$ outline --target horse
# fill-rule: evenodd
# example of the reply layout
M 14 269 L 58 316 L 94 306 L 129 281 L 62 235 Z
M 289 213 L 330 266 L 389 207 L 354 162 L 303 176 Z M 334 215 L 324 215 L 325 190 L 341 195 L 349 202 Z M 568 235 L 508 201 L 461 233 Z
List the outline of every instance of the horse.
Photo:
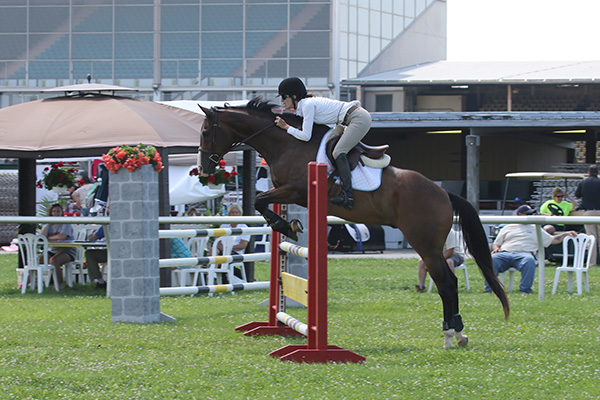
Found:
M 415 171 L 388 166 L 382 170 L 381 185 L 375 190 L 370 192 L 354 190 L 354 208 L 350 210 L 329 203 L 328 214 L 359 223 L 397 227 L 425 263 L 432 279 L 436 285 L 443 304 L 443 319 L 444 347 L 453 347 L 452 340 L 454 336 L 459 346 L 467 346 L 468 337 L 462 334 L 464 326 L 459 310 L 457 279 L 450 269 L 443 255 L 442 250 L 456 214 L 463 233 L 465 244 L 491 288 L 500 301 L 507 320 L 510 310 L 506 292 L 494 273 L 488 240 L 476 210 L 467 200 L 443 189 L 421 174 Z M 320 142 L 329 127 L 315 124 L 312 137 L 308 142 L 298 140 L 275 125 L 274 120 L 278 114 L 290 125 L 300 129 L 303 119 L 291 113 L 274 114 L 273 109 L 276 105 L 255 97 L 245 106 L 230 106 L 207 108 L 200 106 L 206 117 L 202 130 L 199 149 L 200 171 L 205 176 L 214 173 L 216 166 L 225 154 L 243 144 L 253 147 L 265 160 L 270 167 L 273 188 L 256 196 L 255 207 L 273 229 L 293 240 L 297 240 L 297 232 L 301 232 L 301 225 L 293 221 L 287 222 L 267 207 L 273 203 L 307 205 L 307 163 L 315 161 Z M 336 196 L 340 188 L 330 175 L 328 182 L 328 198 Z

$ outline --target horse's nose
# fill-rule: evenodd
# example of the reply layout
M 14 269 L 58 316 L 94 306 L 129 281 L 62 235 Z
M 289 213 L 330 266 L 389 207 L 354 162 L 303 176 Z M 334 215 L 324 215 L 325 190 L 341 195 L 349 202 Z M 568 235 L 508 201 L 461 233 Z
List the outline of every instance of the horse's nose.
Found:
M 200 176 L 205 177 L 209 176 L 209 174 L 205 172 L 204 171 L 201 165 L 198 165 L 198 169 L 199 173 Z
M 197 163 L 196 163 L 200 176 L 205 177 L 206 177 L 210 174 L 204 172 L 202 167 L 201 156 L 201 151 L 198 151 L 197 159 Z

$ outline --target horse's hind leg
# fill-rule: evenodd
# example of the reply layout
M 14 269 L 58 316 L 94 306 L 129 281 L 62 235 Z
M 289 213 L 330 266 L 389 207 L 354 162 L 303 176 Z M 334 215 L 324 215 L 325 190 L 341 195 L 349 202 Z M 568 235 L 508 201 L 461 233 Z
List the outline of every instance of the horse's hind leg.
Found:
M 428 269 L 430 274 L 436 285 L 443 304 L 443 320 L 444 348 L 448 348 L 453 347 L 452 340 L 456 336 L 458 346 L 465 347 L 468 343 L 468 337 L 462 334 L 464 327 L 459 311 L 457 283 L 457 279 L 454 273 L 453 274 L 443 256 L 429 259 Z

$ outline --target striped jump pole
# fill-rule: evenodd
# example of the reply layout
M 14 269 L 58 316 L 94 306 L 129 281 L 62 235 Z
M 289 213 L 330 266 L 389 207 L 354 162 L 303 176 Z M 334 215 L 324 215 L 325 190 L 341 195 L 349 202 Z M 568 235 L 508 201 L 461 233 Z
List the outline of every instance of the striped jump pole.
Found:
M 318 363 L 337 362 L 363 362 L 365 358 L 353 352 L 327 343 L 327 210 L 328 206 L 327 185 L 327 165 L 311 162 L 308 167 L 308 209 L 309 215 L 308 228 L 308 249 L 283 242 L 280 247 L 280 239 L 278 234 L 276 242 L 272 244 L 272 254 L 269 321 L 265 323 L 249 323 L 259 325 L 246 333 L 247 335 L 258 334 L 285 334 L 290 331 L 297 334 L 306 331 L 307 345 L 287 345 L 269 354 L 284 360 L 298 362 Z M 285 251 L 279 249 L 305 254 L 308 258 L 307 307 L 308 323 L 304 324 L 285 313 L 285 301 L 280 300 L 284 294 L 280 283 L 282 275 L 281 264 L 277 255 L 287 257 Z M 272 333 L 276 330 L 272 325 L 280 326 L 283 333 Z M 236 330 L 248 330 L 243 326 Z M 269 328 L 265 332 L 261 332 L 265 327 Z M 274 231 L 273 237 L 277 236 Z
M 308 259 L 308 248 L 299 246 L 288 242 L 281 242 L 279 246 L 280 250 L 284 251 L 284 252 Z
M 221 256 L 213 256 L 189 258 L 183 258 L 161 259 L 159 261 L 159 268 L 170 267 L 191 267 L 199 265 L 212 264 L 220 264 L 253 261 L 266 261 L 270 259 L 272 253 L 251 253 L 249 254 L 240 254 Z
M 249 235 L 254 235 L 271 234 L 272 230 L 270 227 L 243 227 L 239 228 L 225 228 L 203 229 L 193 229 L 171 230 L 159 230 L 159 239 L 172 238 L 210 237 L 232 236 Z
M 257 282 L 233 284 L 213 285 L 190 287 L 168 287 L 160 288 L 160 296 L 185 295 L 189 295 L 211 293 L 220 293 L 231 292 L 269 289 L 270 285 L 269 281 Z
M 288 314 L 284 312 L 278 312 L 277 315 L 277 320 L 290 327 L 304 336 L 307 336 L 308 325 L 305 324 L 294 318 Z

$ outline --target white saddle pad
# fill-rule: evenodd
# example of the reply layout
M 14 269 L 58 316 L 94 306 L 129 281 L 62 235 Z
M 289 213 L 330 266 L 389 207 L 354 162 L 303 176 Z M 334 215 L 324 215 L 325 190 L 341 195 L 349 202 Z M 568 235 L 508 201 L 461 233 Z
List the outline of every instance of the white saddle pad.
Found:
M 367 226 L 363 224 L 344 224 L 346 229 L 354 241 L 357 242 L 359 241 L 364 242 L 368 241 L 370 238 L 370 232 Z
M 364 191 L 372 191 L 378 189 L 381 183 L 382 169 L 368 167 L 359 163 L 357 167 L 351 173 L 353 189 Z M 326 163 L 328 167 L 328 175 L 330 175 L 335 169 L 329 160 L 326 154 L 326 146 L 325 146 L 328 136 L 332 133 L 332 128 L 324 135 L 318 151 L 316 161 L 320 163 Z

